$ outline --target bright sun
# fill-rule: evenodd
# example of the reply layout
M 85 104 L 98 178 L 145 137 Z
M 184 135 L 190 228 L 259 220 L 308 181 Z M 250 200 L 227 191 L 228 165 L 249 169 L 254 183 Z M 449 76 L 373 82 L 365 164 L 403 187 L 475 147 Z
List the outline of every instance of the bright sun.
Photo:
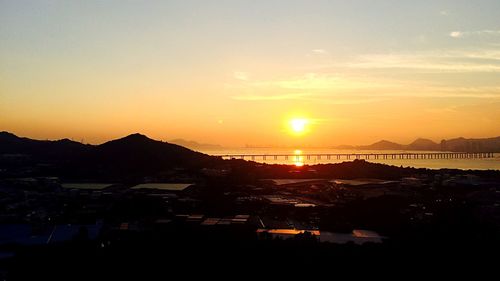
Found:
M 306 128 L 306 125 L 309 123 L 307 119 L 301 118 L 295 118 L 290 120 L 290 127 L 292 131 L 293 132 L 299 134 L 305 132 Z

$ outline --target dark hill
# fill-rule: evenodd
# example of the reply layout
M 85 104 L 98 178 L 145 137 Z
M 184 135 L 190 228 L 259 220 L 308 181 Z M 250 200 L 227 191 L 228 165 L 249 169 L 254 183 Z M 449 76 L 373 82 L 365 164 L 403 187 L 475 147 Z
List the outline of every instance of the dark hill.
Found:
M 88 161 L 95 163 L 100 167 L 106 168 L 107 172 L 113 173 L 146 174 L 153 174 L 169 168 L 190 168 L 201 167 L 213 159 L 213 157 L 173 144 L 165 142 L 153 140 L 141 134 L 133 134 L 126 137 L 108 142 L 101 145 L 96 146 L 92 152 Z
M 368 145 L 355 146 L 345 145 L 335 146 L 332 148 L 341 149 L 377 150 L 392 150 L 439 151 L 466 152 L 500 152 L 500 137 L 476 139 L 468 139 L 462 137 L 448 140 L 442 140 L 440 144 L 436 143 L 432 140 L 420 138 L 407 145 L 398 144 L 390 141 L 384 140 Z
M 44 170 L 43 174 L 49 174 L 72 178 L 99 179 L 127 179 L 155 175 L 163 171 L 176 168 L 191 169 L 208 165 L 213 161 L 219 161 L 218 159 L 177 145 L 151 139 L 141 134 L 134 134 L 99 145 L 87 145 L 66 139 L 55 141 L 36 140 L 18 137 L 10 133 L 2 132 L 0 136 L 0 154 L 22 155 L 31 162 L 33 166 L 39 168 L 41 163 Z M 12 165 L 4 161 L 2 165 Z M 30 164 L 24 160 L 24 165 Z
M 210 149 L 221 149 L 222 147 L 221 145 L 213 144 L 199 143 L 195 141 L 191 141 L 182 139 L 176 139 L 168 141 L 171 142 L 169 143 L 175 144 L 191 149 L 195 150 Z
M 22 138 L 7 132 L 0 132 L 0 154 L 21 154 L 26 155 L 37 161 L 47 161 L 51 162 L 56 161 L 66 161 L 72 158 L 78 157 L 89 150 L 92 146 L 87 145 L 67 139 L 53 141 L 45 140 L 37 140 L 26 138 Z
M 433 151 L 440 150 L 440 145 L 437 143 L 433 142 L 433 141 L 428 139 L 418 138 L 418 139 L 414 141 L 408 145 L 405 146 L 405 149 L 410 150 L 426 150 Z
M 382 140 L 380 141 L 370 145 L 365 146 L 361 146 L 357 147 L 358 149 L 373 150 L 399 150 L 403 149 L 403 145 L 399 144 L 385 140 Z

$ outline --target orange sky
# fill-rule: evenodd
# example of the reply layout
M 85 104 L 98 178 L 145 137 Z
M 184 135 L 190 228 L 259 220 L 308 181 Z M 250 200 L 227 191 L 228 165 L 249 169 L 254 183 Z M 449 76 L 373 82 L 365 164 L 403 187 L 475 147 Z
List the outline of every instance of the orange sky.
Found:
M 407 144 L 419 136 L 436 140 L 457 137 L 488 137 L 500 135 L 500 23 L 496 14 L 500 4 L 490 1 L 431 1 L 423 3 L 412 1 L 382 1 L 376 5 L 370 1 L 317 1 L 310 5 L 311 1 L 216 1 L 212 4 L 189 1 L 150 2 L 92 1 L 59 2 L 49 1 L 1 1 L 0 9 L 0 129 L 24 136 L 42 139 L 70 138 L 91 143 L 98 143 L 139 131 L 155 139 L 169 140 L 179 138 L 229 146 L 255 145 L 296 146 L 324 146 L 344 144 L 367 144 L 384 138 Z M 289 123 L 292 118 L 307 118 L 306 132 L 299 134 L 291 132 Z

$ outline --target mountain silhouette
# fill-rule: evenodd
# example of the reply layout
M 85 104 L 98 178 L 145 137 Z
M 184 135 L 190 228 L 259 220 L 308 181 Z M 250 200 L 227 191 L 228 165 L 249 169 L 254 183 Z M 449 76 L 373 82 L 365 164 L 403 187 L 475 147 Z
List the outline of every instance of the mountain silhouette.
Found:
M 181 146 L 165 142 L 154 140 L 140 134 L 133 134 L 120 139 L 113 140 L 97 146 L 95 148 L 90 155 L 90 161 L 98 163 L 105 166 L 114 171 L 121 171 L 129 173 L 157 172 L 163 169 L 175 167 L 183 168 L 195 166 L 199 163 L 205 162 L 211 159 L 210 156 L 197 152 L 191 150 Z
M 369 145 L 354 146 L 346 145 L 335 146 L 336 149 L 348 149 L 371 150 L 404 150 L 427 151 L 441 151 L 464 152 L 500 152 L 500 137 L 475 139 L 467 139 L 462 137 L 448 140 L 442 140 L 439 144 L 429 139 L 419 138 L 407 145 L 400 144 L 385 140 L 379 141 Z
M 400 150 L 404 147 L 400 144 L 399 144 L 385 140 L 382 140 L 380 141 L 370 145 L 365 146 L 361 146 L 357 147 L 358 149 L 375 150 Z
M 47 167 L 51 168 L 54 174 L 77 178 L 99 178 L 103 179 L 130 178 L 157 174 L 162 171 L 179 168 L 184 169 L 198 168 L 218 160 L 218 158 L 199 153 L 178 145 L 151 139 L 141 134 L 134 134 L 98 145 L 88 145 L 66 139 L 54 141 L 37 140 L 22 138 L 7 132 L 0 132 L 0 154 L 23 155 L 35 164 L 42 163 Z
M 418 139 L 414 141 L 408 145 L 404 146 L 406 150 L 427 150 L 431 151 L 440 150 L 440 145 L 431 140 L 422 138 L 418 138 Z
M 220 149 L 224 148 L 221 145 L 213 144 L 200 143 L 195 141 L 191 141 L 183 139 L 174 139 L 169 141 L 170 143 L 175 144 L 191 149 L 195 150 L 206 149 Z
M 19 137 L 9 132 L 0 132 L 0 154 L 25 154 L 37 160 L 51 161 L 62 160 L 76 157 L 89 150 L 90 146 L 67 139 L 63 139 L 54 141 L 44 140 L 37 140 Z

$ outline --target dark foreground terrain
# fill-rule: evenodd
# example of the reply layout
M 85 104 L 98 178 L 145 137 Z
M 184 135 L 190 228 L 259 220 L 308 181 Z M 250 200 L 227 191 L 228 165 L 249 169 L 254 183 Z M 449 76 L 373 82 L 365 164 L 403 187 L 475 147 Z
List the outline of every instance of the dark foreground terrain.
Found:
M 267 165 L 238 160 L 223 160 L 194 152 L 181 147 L 148 139 L 140 135 L 133 135 L 95 148 L 68 141 L 44 142 L 22 139 L 9 135 L 0 144 L 2 152 L 0 159 L 0 277 L 6 280 L 30 280 L 173 279 L 174 274 L 214 276 L 225 276 L 234 271 L 238 277 L 254 274 L 263 277 L 271 270 L 279 274 L 292 274 L 297 271 L 357 274 L 392 271 L 396 268 L 405 268 L 411 275 L 425 270 L 449 268 L 444 264 L 452 264 L 452 273 L 467 269 L 482 273 L 496 269 L 500 247 L 500 171 L 431 170 L 395 167 L 358 160 L 336 164 L 297 167 L 282 165 Z

